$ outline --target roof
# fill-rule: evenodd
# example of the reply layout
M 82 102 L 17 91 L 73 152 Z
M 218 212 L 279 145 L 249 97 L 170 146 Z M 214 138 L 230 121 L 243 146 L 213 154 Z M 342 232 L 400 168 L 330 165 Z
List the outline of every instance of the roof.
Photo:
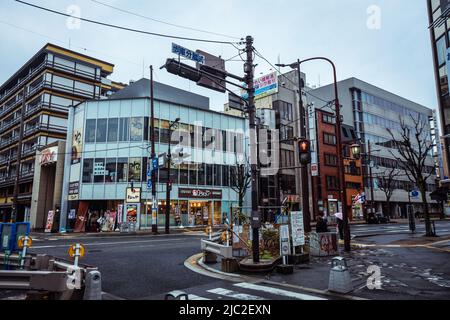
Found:
M 209 110 L 209 98 L 161 83 L 154 81 L 154 99 L 171 103 L 197 108 L 204 110 Z M 150 79 L 143 78 L 110 96 L 110 99 L 114 100 L 118 100 L 142 98 L 150 98 Z

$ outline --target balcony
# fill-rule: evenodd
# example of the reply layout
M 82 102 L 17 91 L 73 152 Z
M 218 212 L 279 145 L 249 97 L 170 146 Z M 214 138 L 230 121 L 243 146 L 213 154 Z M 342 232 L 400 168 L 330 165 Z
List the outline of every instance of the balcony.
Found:
M 9 97 L 20 88 L 24 86 L 26 83 L 40 72 L 46 68 L 50 68 L 54 69 L 77 76 L 100 82 L 102 79 L 100 74 L 96 75 L 96 74 L 84 71 L 71 68 L 64 65 L 47 61 L 44 61 L 38 66 L 30 71 L 30 72 L 26 77 L 22 79 L 12 88 L 6 92 L 2 95 L 0 95 L 0 104 Z M 1 117 L 1 111 L 0 114 Z
M 6 146 L 14 143 L 18 141 L 19 137 L 17 134 L 16 136 L 0 141 L 0 148 L 2 148 Z
M 9 157 L 2 157 L 0 160 L 0 166 L 6 165 L 6 164 L 15 162 L 17 159 L 17 153 Z
M 0 133 L 7 130 L 15 125 L 19 124 L 21 119 L 21 116 L 17 116 L 12 120 L 6 122 L 5 120 L 1 126 L 0 124 Z
M 42 131 L 47 132 L 60 133 L 65 134 L 67 131 L 67 127 L 63 126 L 51 125 L 52 124 L 47 125 L 45 124 L 37 123 L 37 124 L 28 128 L 24 131 L 24 137 L 27 137 L 37 132 Z M 0 146 L 1 148 L 1 143 Z
M 34 155 L 36 152 L 36 147 L 33 147 L 29 148 L 24 148 L 22 152 L 22 158 L 25 157 L 29 156 L 30 155 Z
M 35 168 L 31 169 L 24 170 L 21 172 L 19 177 L 20 179 L 31 178 L 34 176 L 34 169 Z
M 0 111 L 0 117 L 4 116 L 5 114 L 16 107 L 20 104 L 22 103 L 23 99 L 21 96 L 20 98 L 14 101 L 14 102 L 4 106 L 3 110 Z
M 25 114 L 25 118 L 27 118 L 32 115 L 33 115 L 42 110 L 48 110 L 62 112 L 67 113 L 68 107 L 57 104 L 52 103 L 51 106 L 49 103 L 43 102 L 39 102 L 38 104 L 32 105 L 28 105 Z

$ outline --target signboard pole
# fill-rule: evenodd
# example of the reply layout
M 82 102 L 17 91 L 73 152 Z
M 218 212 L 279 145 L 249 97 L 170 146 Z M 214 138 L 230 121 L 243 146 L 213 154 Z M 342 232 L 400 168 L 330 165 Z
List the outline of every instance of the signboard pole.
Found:
M 150 97 L 151 95 L 150 104 L 151 121 L 150 128 L 151 152 L 151 156 L 152 162 L 151 166 L 152 172 L 151 170 L 152 192 L 152 234 L 158 234 L 157 211 L 158 206 L 157 205 L 156 175 L 157 169 L 154 164 L 156 159 L 156 165 L 157 163 L 155 148 L 155 139 L 154 116 L 154 92 L 153 71 L 153 67 L 151 64 L 150 69 Z

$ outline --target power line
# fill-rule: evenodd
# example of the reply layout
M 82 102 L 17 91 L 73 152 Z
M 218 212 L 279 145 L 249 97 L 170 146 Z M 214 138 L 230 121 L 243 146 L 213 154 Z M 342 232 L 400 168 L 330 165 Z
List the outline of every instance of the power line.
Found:
M 16 2 L 48 12 L 67 17 L 76 19 L 94 24 L 122 30 L 132 32 L 149 35 L 167 38 L 183 40 L 190 41 L 210 43 L 223 44 L 228 44 L 232 45 L 233 42 L 222 41 L 193 38 L 177 36 L 170 35 L 152 32 L 120 26 L 108 23 L 93 20 L 80 17 L 77 17 L 58 11 L 19 0 L 15 0 Z M 234 44 L 239 44 L 242 42 L 234 42 Z
M 242 40 L 241 38 L 224 34 L 213 32 L 195 28 L 179 25 L 146 16 L 133 12 L 117 7 L 108 4 L 95 0 L 90 0 L 93 2 L 103 6 L 108 7 L 115 10 L 132 15 L 145 19 L 156 22 L 175 27 L 204 33 L 228 38 L 233 39 Z

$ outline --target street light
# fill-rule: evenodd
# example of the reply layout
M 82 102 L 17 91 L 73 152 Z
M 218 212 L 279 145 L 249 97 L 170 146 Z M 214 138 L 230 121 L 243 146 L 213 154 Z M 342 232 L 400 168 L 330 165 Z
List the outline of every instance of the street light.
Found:
M 168 144 L 167 165 L 168 177 L 166 185 L 166 201 L 165 224 L 165 233 L 168 234 L 170 233 L 170 226 L 171 196 L 172 185 L 171 176 L 171 136 L 172 128 L 176 128 L 177 127 L 180 120 L 180 118 L 176 118 L 175 121 L 172 122 L 169 127 L 169 140 Z
M 305 114 L 303 105 L 302 92 L 303 83 L 301 78 L 300 65 L 306 62 L 316 60 L 323 60 L 331 64 L 333 71 L 334 87 L 335 101 L 334 99 L 336 118 L 336 137 L 338 164 L 340 190 L 340 195 L 342 207 L 344 235 L 344 247 L 347 252 L 351 251 L 350 238 L 350 234 L 346 204 L 347 195 L 346 194 L 345 181 L 344 160 L 343 156 L 341 131 L 342 129 L 342 121 L 340 111 L 341 106 L 339 100 L 336 66 L 333 61 L 325 57 L 312 57 L 312 58 L 301 60 L 288 65 L 284 64 L 276 64 L 280 67 L 286 67 L 288 66 L 298 71 L 300 104 L 300 112 L 301 120 L 300 124 L 302 137 L 306 138 L 306 127 L 304 118 Z M 308 180 L 307 168 L 305 166 L 302 170 L 302 191 L 304 216 L 308 218 L 305 222 L 310 229 L 309 222 L 310 219 L 309 214 L 309 201 L 304 200 L 309 199 Z

